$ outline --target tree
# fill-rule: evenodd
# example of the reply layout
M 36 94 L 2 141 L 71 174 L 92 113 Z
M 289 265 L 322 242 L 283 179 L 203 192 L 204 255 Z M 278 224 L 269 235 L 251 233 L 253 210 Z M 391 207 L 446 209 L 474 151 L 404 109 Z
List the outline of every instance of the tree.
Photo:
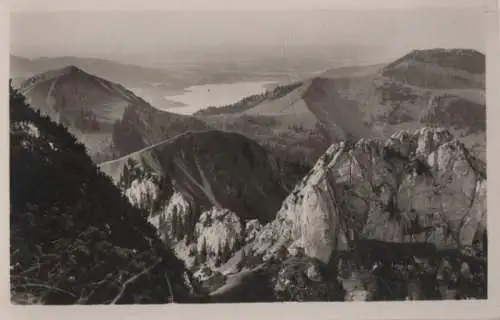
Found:
M 172 235 L 175 240 L 178 240 L 179 234 L 178 218 L 176 213 L 174 211 L 172 214 L 171 225 Z
M 231 255 L 231 250 L 229 245 L 229 241 L 226 241 L 223 247 L 221 258 L 221 260 L 223 263 L 228 261 L 230 259 Z
M 200 251 L 198 254 L 197 259 L 198 264 L 202 264 L 206 263 L 208 254 L 207 249 L 206 239 L 203 236 L 202 241 L 202 243 Z

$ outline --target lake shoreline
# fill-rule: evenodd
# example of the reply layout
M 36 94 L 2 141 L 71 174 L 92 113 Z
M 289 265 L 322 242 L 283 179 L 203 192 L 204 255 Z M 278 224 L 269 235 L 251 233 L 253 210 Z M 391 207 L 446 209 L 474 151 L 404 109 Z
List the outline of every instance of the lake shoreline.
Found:
M 191 115 L 200 110 L 210 107 L 223 107 L 237 102 L 246 97 L 257 94 L 263 93 L 277 85 L 279 85 L 279 81 L 262 80 L 264 81 L 245 81 L 222 84 L 217 83 L 201 85 L 196 85 L 185 88 L 183 93 L 180 94 L 164 96 L 164 100 L 171 102 L 178 106 L 171 108 L 165 109 L 165 111 L 175 113 L 187 115 Z

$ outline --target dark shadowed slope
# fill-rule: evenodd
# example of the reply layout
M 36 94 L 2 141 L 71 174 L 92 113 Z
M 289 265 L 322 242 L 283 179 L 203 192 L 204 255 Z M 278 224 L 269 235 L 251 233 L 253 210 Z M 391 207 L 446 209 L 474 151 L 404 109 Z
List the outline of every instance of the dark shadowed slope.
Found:
M 214 206 L 226 208 L 235 212 L 244 219 L 257 219 L 263 222 L 272 220 L 276 211 L 287 193 L 299 178 L 291 176 L 286 177 L 280 163 L 268 154 L 266 150 L 255 142 L 239 134 L 216 131 L 207 131 L 203 132 L 189 132 L 127 156 L 100 164 L 100 169 L 111 176 L 118 184 L 132 161 L 144 170 L 163 177 L 169 180 L 176 191 L 193 200 L 193 204 L 206 209 Z
M 194 117 L 157 110 L 148 104 L 139 104 L 128 107 L 120 120 L 115 123 L 113 130 L 113 148 L 122 156 L 160 142 L 186 132 L 193 131 L 204 131 L 211 128 L 202 121 Z
M 239 134 L 217 131 L 190 132 L 122 158 L 102 163 L 99 168 L 111 177 L 133 204 L 149 212 L 149 219 L 166 242 L 174 245 L 177 253 L 192 269 L 206 262 L 213 266 L 227 261 L 233 253 L 239 250 L 247 233 L 246 225 L 252 221 L 257 224 L 270 222 L 288 193 L 309 169 L 297 163 L 275 158 L 264 148 L 257 143 Z
M 133 207 L 105 175 L 99 172 L 86 154 L 83 146 L 65 129 L 27 106 L 22 96 L 11 90 L 10 103 L 10 123 L 11 207 L 10 218 L 11 298 L 14 303 L 59 304 L 105 304 L 146 303 L 189 302 L 194 298 L 196 287 L 184 265 L 155 235 L 155 229 L 145 221 L 145 213 Z

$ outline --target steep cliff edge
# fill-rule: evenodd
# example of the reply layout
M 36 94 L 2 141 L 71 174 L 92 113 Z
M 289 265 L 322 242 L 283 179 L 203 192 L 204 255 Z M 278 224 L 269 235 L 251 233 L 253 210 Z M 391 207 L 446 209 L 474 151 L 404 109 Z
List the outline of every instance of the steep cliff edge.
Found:
M 446 130 L 437 128 L 423 128 L 414 132 L 399 131 L 386 141 L 362 139 L 354 144 L 344 142 L 332 145 L 283 203 L 274 220 L 261 228 L 248 245 L 249 249 L 242 265 L 249 267 L 263 264 L 269 268 L 279 267 L 294 257 L 304 257 L 315 259 L 328 266 L 330 272 L 337 272 L 347 300 L 418 300 L 484 298 L 487 294 L 486 175 L 485 164 L 470 155 L 467 149 Z
M 357 240 L 366 239 L 397 243 L 420 242 L 433 244 L 440 248 L 471 249 L 482 240 L 486 229 L 486 176 L 484 164 L 470 156 L 466 148 L 443 129 L 424 128 L 413 133 L 402 131 L 396 133 L 384 143 L 379 141 L 363 139 L 352 145 L 344 143 L 332 145 L 284 202 L 274 221 L 263 228 L 253 246 L 256 253 L 263 253 L 265 260 L 275 255 L 283 245 L 292 251 L 301 247 L 306 255 L 328 262 L 333 252 L 339 250 L 348 250 L 353 247 Z

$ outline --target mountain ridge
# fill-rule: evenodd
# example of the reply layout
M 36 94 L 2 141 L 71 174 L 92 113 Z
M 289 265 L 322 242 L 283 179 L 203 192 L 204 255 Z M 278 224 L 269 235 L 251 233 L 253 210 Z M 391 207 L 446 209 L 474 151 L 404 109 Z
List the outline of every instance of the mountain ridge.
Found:
M 155 143 L 171 135 L 180 133 L 188 129 L 207 128 L 202 122 L 194 118 L 158 110 L 123 86 L 95 76 L 73 65 L 68 65 L 63 68 L 48 71 L 32 77 L 22 83 L 19 90 L 27 96 L 31 104 L 43 113 L 49 115 L 54 121 L 62 123 L 85 144 L 92 157 L 98 162 L 126 154 L 142 148 L 149 144 Z M 143 118 L 157 119 L 158 124 L 151 123 L 147 129 Z M 125 140 L 129 141 L 127 145 L 123 144 Z

